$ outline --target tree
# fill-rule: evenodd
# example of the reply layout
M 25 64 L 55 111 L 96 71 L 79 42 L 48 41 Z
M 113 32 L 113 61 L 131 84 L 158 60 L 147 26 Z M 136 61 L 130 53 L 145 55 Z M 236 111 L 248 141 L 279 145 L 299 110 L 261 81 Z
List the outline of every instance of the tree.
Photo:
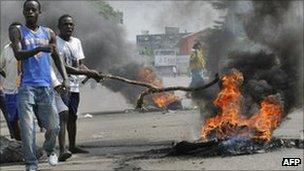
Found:
M 116 23 L 123 23 L 123 13 L 121 11 L 115 10 L 114 10 L 112 6 L 111 6 L 107 3 L 103 1 L 99 0 L 97 1 L 91 1 L 91 3 L 94 9 L 96 9 L 100 15 L 101 15 L 106 19 L 112 21 Z

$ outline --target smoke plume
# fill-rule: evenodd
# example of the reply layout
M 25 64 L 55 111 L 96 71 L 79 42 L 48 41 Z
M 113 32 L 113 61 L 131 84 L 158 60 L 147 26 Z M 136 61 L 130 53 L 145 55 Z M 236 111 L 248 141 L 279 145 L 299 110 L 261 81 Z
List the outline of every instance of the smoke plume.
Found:
M 85 62 L 89 66 L 100 71 L 106 71 L 113 66 L 122 65 L 128 63 L 133 62 L 134 53 L 134 47 L 125 40 L 125 31 L 120 24 L 114 23 L 108 20 L 104 19 L 102 15 L 98 14 L 98 11 L 94 9 L 92 2 L 88 1 L 41 1 L 42 9 L 42 13 L 40 19 L 40 24 L 51 28 L 58 33 L 57 24 L 59 17 L 64 14 L 69 14 L 74 18 L 76 25 L 75 29 L 76 33 L 75 36 L 81 39 L 84 52 L 86 57 Z M 23 1 L 5 1 L 1 3 L 1 37 L 2 45 L 8 42 L 7 36 L 7 32 L 9 24 L 14 21 L 18 21 L 24 23 L 24 18 L 22 14 L 22 9 Z
M 249 111 L 254 110 L 254 106 L 267 96 L 271 94 L 279 93 L 284 101 L 285 114 L 294 107 L 301 106 L 303 102 L 303 76 L 302 72 L 303 68 L 303 1 L 220 1 L 213 4 L 215 8 L 228 10 L 224 21 L 219 27 L 212 30 L 204 41 L 206 41 L 208 46 L 207 61 L 211 60 L 212 65 L 207 63 L 208 70 L 224 74 L 234 67 L 243 73 L 245 79 L 242 91 L 245 97 L 245 111 Z M 206 97 L 204 92 L 196 95 L 198 99 L 202 98 L 206 100 L 214 99 L 218 92 L 215 88 L 212 93 L 208 92 L 210 95 Z

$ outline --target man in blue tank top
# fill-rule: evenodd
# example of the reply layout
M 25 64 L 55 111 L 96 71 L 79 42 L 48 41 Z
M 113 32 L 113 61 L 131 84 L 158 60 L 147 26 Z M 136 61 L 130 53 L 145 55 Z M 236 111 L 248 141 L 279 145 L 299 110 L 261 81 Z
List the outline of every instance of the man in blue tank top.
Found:
M 26 0 L 23 5 L 23 13 L 26 23 L 24 26 L 10 30 L 9 34 L 15 56 L 18 61 L 21 61 L 21 81 L 18 94 L 18 106 L 21 132 L 21 136 L 26 166 L 26 170 L 37 170 L 38 166 L 38 161 L 36 157 L 35 130 L 34 115 L 34 109 L 37 110 L 37 116 L 46 130 L 45 139 L 43 146 L 49 158 L 49 164 L 56 165 L 58 161 L 57 155 L 54 150 L 59 130 L 59 121 L 55 104 L 50 71 L 52 57 L 63 79 L 63 87 L 67 89 L 69 88 L 69 83 L 64 64 L 58 54 L 56 48 L 56 40 L 54 32 L 48 28 L 37 25 L 39 16 L 41 12 L 41 4 L 36 0 Z

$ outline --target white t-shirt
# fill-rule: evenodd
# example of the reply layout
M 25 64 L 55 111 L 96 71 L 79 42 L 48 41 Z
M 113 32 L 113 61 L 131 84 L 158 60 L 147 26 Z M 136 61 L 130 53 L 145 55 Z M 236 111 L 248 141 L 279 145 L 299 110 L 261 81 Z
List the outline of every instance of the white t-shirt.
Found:
M 58 36 L 56 36 L 57 42 L 57 48 L 60 56 L 63 57 L 64 60 L 67 65 L 72 67 L 77 68 L 79 67 L 79 61 L 85 58 L 84 55 L 82 47 L 81 42 L 78 38 L 72 37 L 71 37 L 69 41 L 66 41 L 62 39 Z M 75 75 L 69 75 L 70 87 L 70 91 L 73 92 L 79 92 L 79 86 L 80 80 L 84 78 L 83 76 Z M 62 78 L 58 76 L 56 77 L 60 78 L 62 81 Z
M 20 67 L 21 63 L 17 61 L 15 57 L 10 43 L 6 45 L 5 45 L 1 55 L 1 57 L 0 61 L 1 65 L 0 64 L 1 69 L 5 71 L 6 75 L 6 78 L 4 78 L 0 81 L 4 83 L 3 84 L 4 92 L 6 93 L 13 94 L 18 92 L 18 88 L 20 84 L 20 78 L 21 80 L 20 74 L 21 69 Z M 19 67 L 19 71 L 18 69 Z

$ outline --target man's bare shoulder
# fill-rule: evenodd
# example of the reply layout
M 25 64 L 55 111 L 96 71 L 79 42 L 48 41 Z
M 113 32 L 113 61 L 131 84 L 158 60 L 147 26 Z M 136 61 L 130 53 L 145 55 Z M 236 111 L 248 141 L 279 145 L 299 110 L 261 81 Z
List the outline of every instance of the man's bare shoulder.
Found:
M 20 26 L 14 26 L 16 27 L 11 27 L 13 28 L 9 29 L 9 33 L 10 39 L 13 38 L 17 38 L 15 37 L 21 38 Z

